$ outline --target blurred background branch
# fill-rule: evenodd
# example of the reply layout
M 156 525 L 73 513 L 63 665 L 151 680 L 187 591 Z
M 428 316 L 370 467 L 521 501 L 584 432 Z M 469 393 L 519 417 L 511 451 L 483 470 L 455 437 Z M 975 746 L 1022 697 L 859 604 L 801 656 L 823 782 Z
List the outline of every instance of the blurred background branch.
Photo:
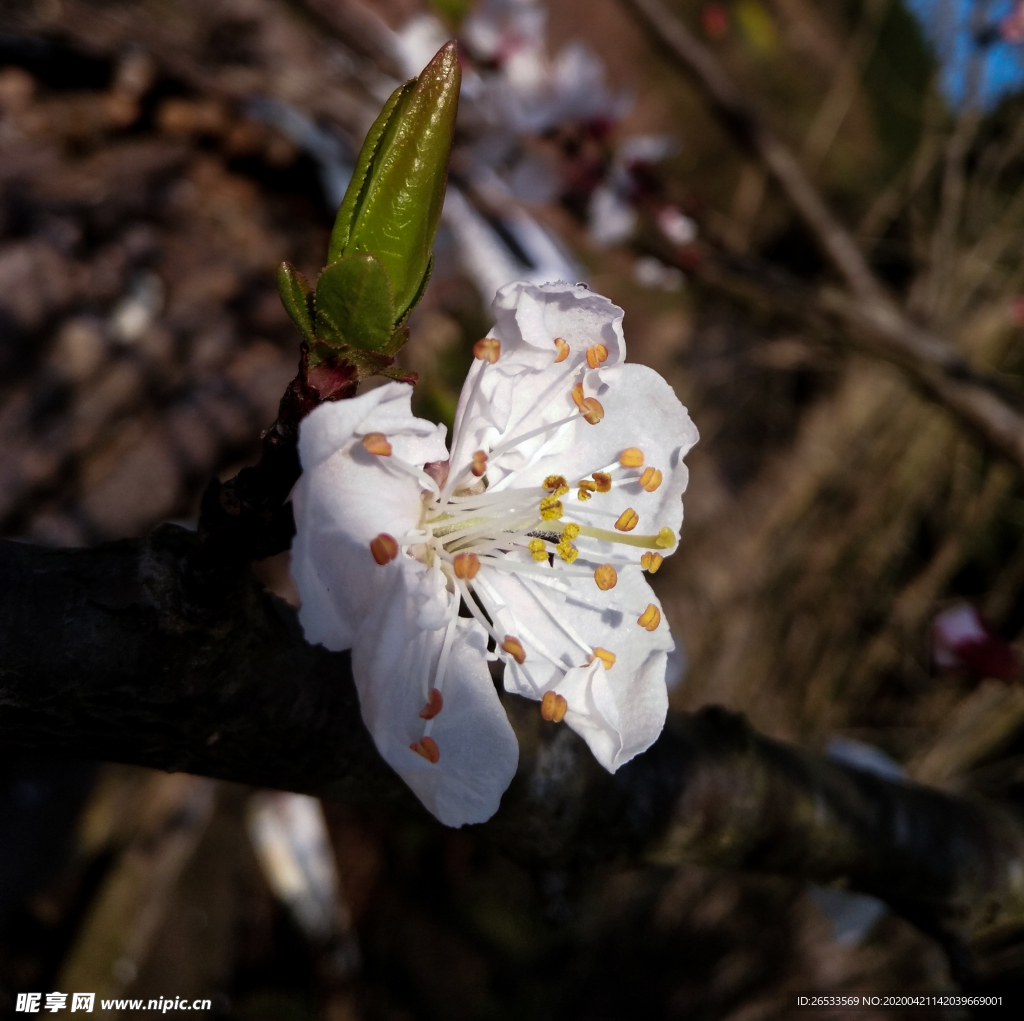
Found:
M 818 309 L 834 314 L 860 349 L 899 365 L 922 391 L 957 416 L 978 435 L 1024 471 L 1024 419 L 1019 400 L 973 370 L 966 359 L 948 342 L 916 324 L 887 294 L 860 251 L 852 235 L 836 219 L 790 149 L 781 142 L 740 93 L 716 59 L 659 0 L 627 0 L 655 36 L 699 87 L 718 118 L 764 165 L 849 288 L 848 296 L 826 286 L 817 297 Z M 943 221 L 935 242 L 943 251 L 933 251 L 933 287 L 942 279 L 941 261 L 952 244 L 952 234 L 959 219 L 963 187 L 958 167 L 981 118 L 968 106 L 968 116 L 960 118 L 951 140 L 943 196 Z M 841 76 L 848 78 L 852 72 L 841 67 L 834 87 L 841 88 Z

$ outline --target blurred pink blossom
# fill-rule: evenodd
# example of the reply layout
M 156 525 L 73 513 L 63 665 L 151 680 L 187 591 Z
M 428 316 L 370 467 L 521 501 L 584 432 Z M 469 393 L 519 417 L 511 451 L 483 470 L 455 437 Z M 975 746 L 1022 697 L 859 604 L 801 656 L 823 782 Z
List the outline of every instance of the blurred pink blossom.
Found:
M 1011 12 L 1000 21 L 999 28 L 999 33 L 1004 41 L 1015 44 L 1024 43 L 1024 0 L 1018 0 Z
M 933 621 L 932 630 L 934 662 L 942 670 L 966 669 L 980 676 L 1010 680 L 1017 676 L 1019 669 L 1019 658 L 1015 649 L 993 631 L 974 606 L 962 602 L 942 612 Z

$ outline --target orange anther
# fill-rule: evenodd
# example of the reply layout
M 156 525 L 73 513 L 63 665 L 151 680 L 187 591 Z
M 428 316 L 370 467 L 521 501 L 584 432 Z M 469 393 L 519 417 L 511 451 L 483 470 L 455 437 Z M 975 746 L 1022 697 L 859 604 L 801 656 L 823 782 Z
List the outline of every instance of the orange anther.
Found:
M 638 448 L 632 447 L 622 451 L 619 457 L 619 462 L 621 466 L 631 468 L 640 467 L 644 464 L 645 458 L 645 454 Z
M 617 573 L 614 567 L 610 564 L 603 564 L 598 567 L 594 573 L 595 582 L 601 590 L 606 591 L 614 587 L 617 583 Z
M 473 453 L 472 458 L 471 472 L 474 476 L 479 477 L 483 476 L 487 469 L 488 455 L 482 450 L 478 450 Z
M 392 448 L 385 435 L 379 432 L 374 432 L 364 436 L 362 440 L 362 444 L 369 453 L 378 456 L 390 456 L 392 453 Z
M 594 425 L 598 424 L 604 417 L 604 409 L 600 402 L 593 398 L 586 398 L 580 406 L 580 411 L 583 417 L 589 424 Z
M 541 702 L 541 714 L 543 719 L 547 721 L 556 723 L 561 722 L 565 715 L 567 710 L 567 701 L 563 696 L 551 691 L 547 691 L 543 696 Z
M 661 621 L 661 613 L 657 606 L 650 603 L 638 619 L 638 624 L 650 632 L 656 630 Z
M 525 660 L 526 656 L 525 651 L 519 639 L 507 634 L 500 647 L 502 650 L 513 657 L 517 663 L 521 665 Z
M 571 396 L 578 409 L 583 410 L 584 400 L 585 401 L 583 387 L 581 383 L 577 383 L 571 390 Z
M 485 338 L 478 341 L 474 344 L 473 351 L 475 358 L 482 359 L 492 364 L 496 362 L 499 358 L 501 353 L 501 344 L 499 340 L 492 338 Z
M 420 717 L 425 720 L 430 720 L 437 716 L 441 711 L 443 707 L 443 698 L 441 692 L 436 688 L 431 688 L 428 693 L 428 698 L 426 703 L 419 713 Z
M 411 744 L 410 749 L 431 763 L 436 764 L 440 758 L 439 749 L 436 742 L 433 738 L 426 736 L 419 741 Z
M 480 562 L 478 556 L 472 553 L 461 553 L 456 555 L 453 561 L 453 569 L 456 577 L 462 580 L 472 580 L 476 575 L 480 568 Z
M 579 491 L 578 498 L 583 501 L 588 500 L 592 497 L 593 492 L 597 491 L 597 484 L 588 480 L 583 480 L 578 483 Z
M 559 363 L 565 360 L 570 355 L 570 346 L 560 337 L 553 340 L 557 350 L 557 354 L 555 359 L 555 363 Z
M 610 670 L 613 666 L 616 660 L 615 654 L 602 648 L 596 647 L 589 663 L 593 663 L 595 659 L 599 659 L 606 670 Z
M 643 554 L 641 558 L 641 564 L 642 568 L 652 574 L 657 572 L 663 562 L 663 558 L 661 554 L 648 551 Z
M 386 533 L 381 533 L 369 542 L 370 552 L 377 564 L 383 566 L 395 559 L 399 551 L 399 546 L 394 537 Z
M 638 523 L 639 517 L 636 511 L 631 508 L 627 508 L 619 517 L 614 525 L 615 529 L 622 531 L 630 531 L 634 529 Z
M 608 353 L 607 349 L 604 345 L 599 343 L 588 348 L 586 354 L 587 365 L 594 370 L 608 358 Z
M 608 473 L 595 472 L 592 476 L 596 484 L 597 491 L 603 493 L 610 491 L 612 484 L 612 478 Z
M 661 484 L 663 480 L 663 476 L 661 471 L 652 467 L 648 467 L 644 471 L 639 479 L 639 483 L 646 491 L 651 492 L 655 491 Z

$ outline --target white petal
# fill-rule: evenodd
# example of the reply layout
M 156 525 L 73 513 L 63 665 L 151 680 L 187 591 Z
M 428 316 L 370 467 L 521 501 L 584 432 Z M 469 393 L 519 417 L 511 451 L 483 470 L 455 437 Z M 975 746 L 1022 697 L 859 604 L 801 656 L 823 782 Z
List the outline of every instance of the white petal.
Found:
M 413 390 L 409 384 L 391 382 L 352 399 L 323 403 L 303 420 L 300 428 L 299 451 L 304 472 L 308 472 L 349 444 L 352 439 L 376 432 L 383 432 L 392 444 L 395 455 L 414 465 L 447 458 L 444 427 L 412 416 L 410 403 Z
M 663 728 L 668 706 L 665 681 L 665 654 L 660 652 L 651 656 L 640 668 L 624 680 L 613 681 L 612 674 L 596 662 L 587 668 L 569 671 L 554 690 L 567 699 L 568 707 L 564 722 L 584 738 L 598 762 L 612 773 L 653 744 Z
M 568 572 L 551 569 L 552 581 L 561 582 L 564 592 L 531 575 L 510 574 L 483 567 L 475 580 L 499 633 L 519 637 L 527 653 L 522 666 L 509 657 L 505 672 L 505 689 L 538 700 L 548 689 L 565 696 L 570 706 L 565 721 L 586 739 L 599 762 L 612 772 L 651 745 L 661 732 L 667 710 L 667 665 L 676 645 L 664 618 L 653 633 L 639 626 L 638 619 L 650 603 L 661 611 L 660 604 L 638 567 L 620 569 L 615 588 L 602 592 L 591 577 L 567 578 Z M 602 648 L 616 655 L 615 664 L 607 671 L 598 660 L 588 665 L 589 649 Z
M 490 451 L 542 426 L 579 413 L 570 393 L 583 374 L 587 374 L 591 391 L 600 386 L 604 374 L 623 361 L 625 354 L 621 308 L 582 285 L 556 284 L 534 285 L 518 281 L 499 290 L 493 305 L 497 323 L 489 335 L 501 342 L 501 355 L 493 365 L 476 359 L 463 389 L 456 418 L 452 458 L 453 479 L 467 466 L 475 450 Z M 507 452 L 493 456 L 487 473 L 492 486 L 505 474 L 521 469 L 541 449 L 564 449 L 569 437 L 558 435 L 540 435 L 521 443 L 513 443 Z M 587 370 L 586 351 L 599 344 L 605 347 L 608 357 L 598 370 Z M 569 354 L 562 362 L 557 362 L 556 337 L 569 346 Z
M 370 541 L 383 532 L 397 539 L 419 527 L 424 508 L 423 497 L 435 484 L 423 473 L 419 479 L 396 465 L 399 458 L 414 466 L 446 457 L 443 428 L 413 417 L 409 406 L 410 386 L 392 383 L 350 400 L 323 404 L 302 422 L 299 446 L 304 470 L 292 494 L 297 532 L 293 546 L 292 571 L 302 602 L 299 616 L 308 641 L 320 643 L 333 650 L 348 648 L 381 587 L 396 573 L 412 572 L 410 585 L 420 585 L 423 568 L 404 554 L 384 566 L 376 564 L 370 551 Z M 394 449 L 391 458 L 368 454 L 360 439 L 371 432 L 383 432 Z M 443 613 L 447 602 L 433 609 Z M 431 593 L 425 592 L 424 603 L 429 603 Z
M 443 685 L 444 708 L 431 724 L 431 735 L 440 750 L 439 762 L 431 763 L 409 748 L 424 735 L 424 722 L 419 716 L 442 650 L 446 628 L 423 632 L 413 623 L 417 611 L 398 576 L 394 576 L 390 590 L 382 590 L 373 614 L 374 628 L 359 631 L 353 649 L 353 671 L 360 698 L 361 713 L 382 755 L 438 819 L 450 827 L 486 821 L 497 810 L 502 795 L 514 775 L 518 760 L 518 743 L 494 687 L 486 664 L 486 633 L 475 621 L 459 618 Z
M 540 286 L 518 282 L 507 285 L 498 292 L 492 305 L 496 321 L 492 334 L 502 341 L 502 367 L 523 366 L 541 370 L 550 369 L 557 351 L 553 339 L 560 338 L 569 346 L 571 354 L 560 368 L 581 364 L 588 348 L 599 343 L 606 347 L 608 367 L 624 362 L 625 346 L 622 328 L 623 311 L 608 299 L 579 284 L 554 283 Z

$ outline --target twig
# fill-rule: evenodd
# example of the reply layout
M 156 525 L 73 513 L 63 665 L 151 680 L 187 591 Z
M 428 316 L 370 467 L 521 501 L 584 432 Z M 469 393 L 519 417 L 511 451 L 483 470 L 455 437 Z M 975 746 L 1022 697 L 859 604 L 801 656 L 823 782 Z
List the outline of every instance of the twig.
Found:
M 802 156 L 804 163 L 812 172 L 816 171 L 831 147 L 842 126 L 856 97 L 865 65 L 872 55 L 891 0 L 871 0 L 865 7 L 859 24 L 835 74 L 831 85 L 803 139 Z
M 1024 185 L 1003 207 L 997 223 L 991 225 L 976 242 L 956 259 L 953 276 L 958 286 L 949 288 L 950 293 L 945 297 L 945 306 L 952 309 L 951 317 L 961 315 L 990 278 L 996 265 L 1011 252 L 1010 262 L 1020 262 L 1013 248 L 1021 244 L 1021 221 L 1024 216 Z
M 744 147 L 752 151 L 776 180 L 822 246 L 825 252 L 857 296 L 881 297 L 881 288 L 850 235 L 837 221 L 805 174 L 794 155 L 774 134 L 750 106 L 717 60 L 659 0 L 625 0 L 640 14 L 659 42 L 670 51 L 682 68 L 699 86 L 716 114 Z

